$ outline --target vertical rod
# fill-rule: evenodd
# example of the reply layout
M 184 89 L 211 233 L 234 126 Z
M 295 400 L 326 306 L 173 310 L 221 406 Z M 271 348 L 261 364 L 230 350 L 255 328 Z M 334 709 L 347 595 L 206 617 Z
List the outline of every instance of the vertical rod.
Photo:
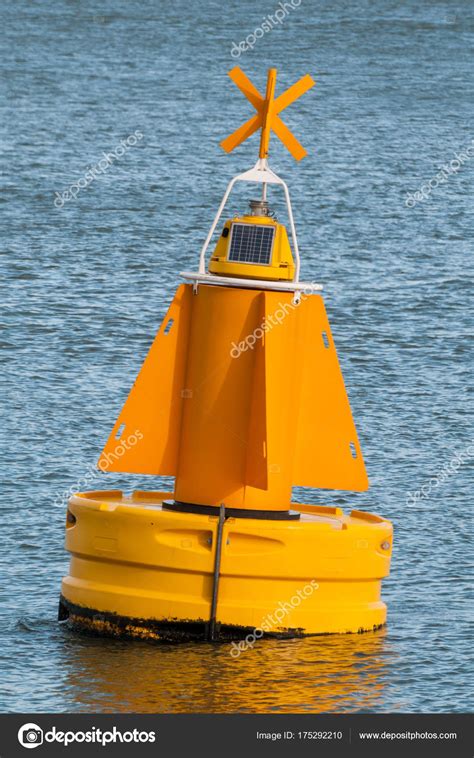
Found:
M 263 104 L 262 119 L 262 128 L 259 155 L 260 159 L 266 159 L 268 156 L 270 136 L 271 126 L 275 87 L 277 70 L 274 68 L 268 70 L 266 96 Z
M 205 274 L 205 255 L 209 244 L 211 240 L 230 193 L 235 183 L 238 179 L 238 177 L 234 177 L 229 183 L 214 220 L 210 230 L 202 248 L 200 253 L 199 274 Z
M 292 210 L 289 192 L 286 183 L 282 181 L 282 185 L 284 190 L 286 200 L 287 208 L 292 236 L 293 245 L 295 256 L 295 269 L 294 282 L 299 282 L 300 268 L 300 258 L 293 215 Z
M 211 606 L 210 617 L 208 629 L 208 640 L 215 641 L 216 623 L 216 617 L 220 571 L 223 530 L 225 522 L 225 505 L 221 504 L 219 512 L 219 518 L 217 527 L 214 570 L 213 579 L 213 588 Z

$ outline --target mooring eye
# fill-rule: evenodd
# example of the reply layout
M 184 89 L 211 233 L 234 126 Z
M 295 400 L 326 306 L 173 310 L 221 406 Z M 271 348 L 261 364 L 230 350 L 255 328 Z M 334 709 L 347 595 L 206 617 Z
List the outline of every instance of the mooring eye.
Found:
M 174 319 L 172 318 L 170 318 L 167 323 L 164 329 L 164 334 L 167 335 L 170 331 L 174 323 Z
M 121 437 L 125 429 L 125 425 L 123 422 L 119 427 L 116 433 L 115 438 L 118 439 Z

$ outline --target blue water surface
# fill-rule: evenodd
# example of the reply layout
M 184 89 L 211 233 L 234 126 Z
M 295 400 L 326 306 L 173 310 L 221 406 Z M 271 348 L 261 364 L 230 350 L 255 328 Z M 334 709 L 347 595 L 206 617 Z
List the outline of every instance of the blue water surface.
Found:
M 373 0 L 302 2 L 261 34 L 263 19 L 280 7 L 275 0 L 256 2 L 113 0 L 3 0 L 0 9 L 2 212 L 1 235 L 3 390 L 4 395 L 0 562 L 0 710 L 7 711 L 411 712 L 464 711 L 472 708 L 471 626 L 468 573 L 472 524 L 472 432 L 468 421 L 472 394 L 471 301 L 474 157 L 459 155 L 472 145 L 474 5 L 466 0 Z M 287 641 L 264 641 L 235 661 L 225 645 L 160 646 L 74 636 L 55 622 L 59 587 L 69 561 L 63 548 L 65 506 L 60 493 L 78 484 L 96 461 L 177 286 L 181 270 L 195 268 L 200 247 L 229 177 L 256 162 L 257 137 L 226 157 L 218 142 L 252 114 L 252 109 L 225 74 L 238 63 L 262 90 L 268 66 L 278 67 L 277 93 L 310 72 L 318 85 L 284 113 L 284 120 L 308 150 L 308 157 L 298 165 L 274 137 L 270 163 L 290 184 L 301 250 L 303 279 L 321 282 L 371 482 L 367 494 L 295 491 L 301 501 L 371 510 L 391 519 L 396 530 L 392 572 L 382 591 L 389 608 L 388 627 L 374 634 Z M 142 136 L 73 199 L 61 202 L 64 191 L 137 130 Z M 158 479 L 107 475 L 95 487 L 160 488 Z M 239 192 L 229 210 L 243 210 L 245 197 Z M 444 181 L 425 187 L 446 165 Z M 455 460 L 450 476 L 432 478 Z M 239 52 L 238 44 L 247 37 L 254 48 Z

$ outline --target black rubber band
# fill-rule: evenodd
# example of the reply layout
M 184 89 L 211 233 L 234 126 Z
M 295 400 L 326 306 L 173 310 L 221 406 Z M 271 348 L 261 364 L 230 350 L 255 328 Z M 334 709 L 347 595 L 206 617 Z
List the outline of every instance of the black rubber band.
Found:
M 250 519 L 271 520 L 283 521 L 292 520 L 299 520 L 301 514 L 296 511 L 251 510 L 225 507 L 225 511 L 226 517 Z M 203 515 L 219 515 L 219 506 L 211 506 L 180 502 L 178 501 L 164 500 L 162 504 L 163 509 L 185 513 L 193 513 Z

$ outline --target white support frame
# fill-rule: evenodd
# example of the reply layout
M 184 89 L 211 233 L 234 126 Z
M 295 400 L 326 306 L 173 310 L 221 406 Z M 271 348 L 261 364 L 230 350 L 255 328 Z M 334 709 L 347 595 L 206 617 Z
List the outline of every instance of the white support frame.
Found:
M 301 291 L 318 291 L 323 289 L 322 285 L 313 283 L 304 283 L 299 281 L 300 269 L 300 258 L 296 232 L 288 187 L 284 181 L 274 172 L 270 168 L 266 159 L 259 159 L 253 168 L 234 177 L 228 185 L 209 232 L 200 253 L 199 272 L 180 272 L 183 277 L 194 281 L 194 289 L 198 286 L 199 282 L 217 284 L 221 284 L 225 286 L 240 286 L 291 291 L 295 291 L 295 300 L 299 301 Z M 291 232 L 293 250 L 295 258 L 295 269 L 293 281 L 277 281 L 224 277 L 206 273 L 206 253 L 233 187 L 238 181 L 247 182 L 253 182 L 262 184 L 262 197 L 266 199 L 266 184 L 276 184 L 282 186 L 284 191 Z
M 284 190 L 292 237 L 293 248 L 295 256 L 295 270 L 294 281 L 299 282 L 300 264 L 300 259 L 296 233 L 289 192 L 286 183 L 269 168 L 268 163 L 266 159 L 259 159 L 253 169 L 236 176 L 229 183 L 214 220 L 208 235 L 201 250 L 200 256 L 199 271 L 200 274 L 205 274 L 205 258 L 206 252 L 221 216 L 230 194 L 234 186 L 238 181 L 251 182 L 266 184 L 278 184 L 282 186 Z

